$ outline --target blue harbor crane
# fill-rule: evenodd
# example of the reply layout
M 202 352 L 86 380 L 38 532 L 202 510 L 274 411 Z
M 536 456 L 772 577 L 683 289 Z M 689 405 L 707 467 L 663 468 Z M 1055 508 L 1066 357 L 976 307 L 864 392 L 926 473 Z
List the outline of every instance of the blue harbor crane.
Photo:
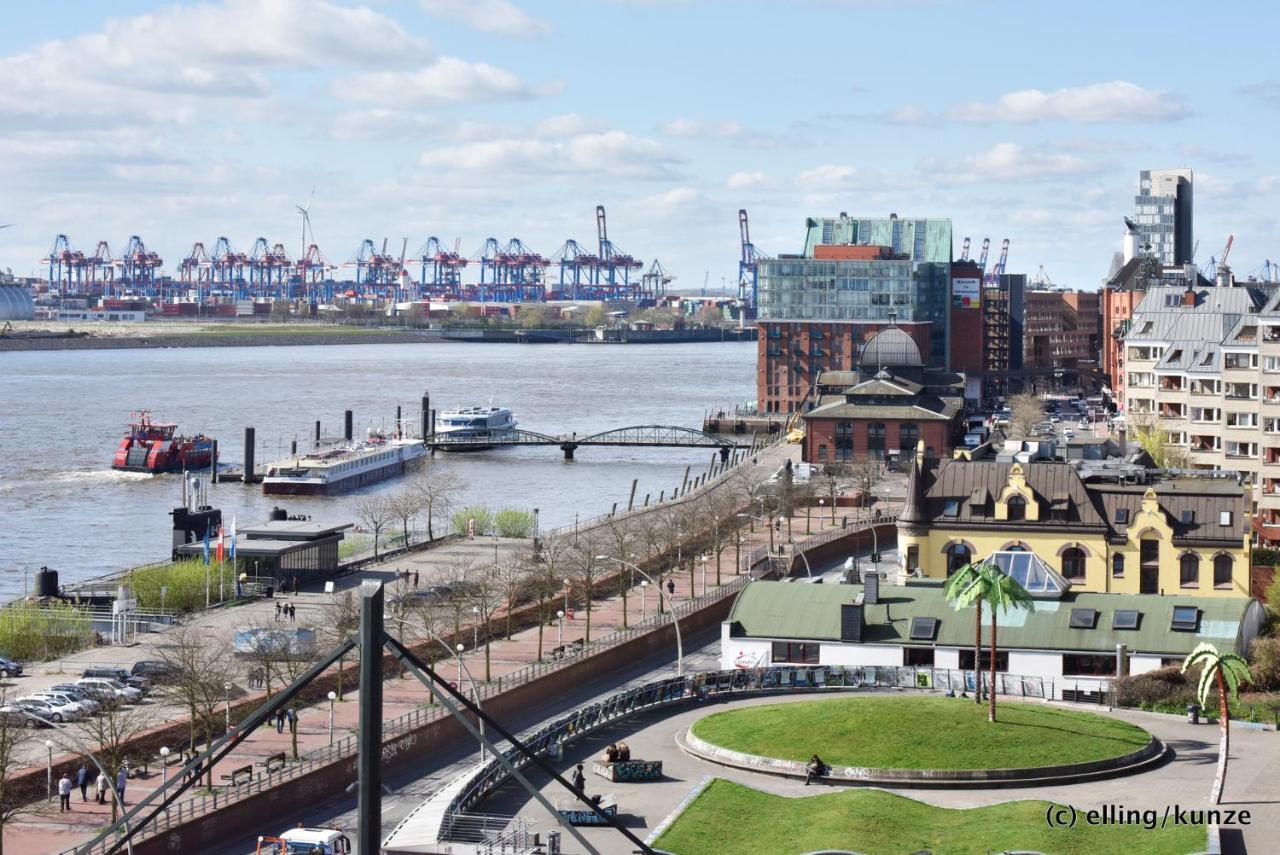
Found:
M 746 209 L 739 209 L 741 253 L 739 264 L 739 301 L 745 303 L 749 309 L 754 310 L 757 305 L 758 293 L 758 280 L 757 261 L 771 257 L 761 251 L 750 241 L 748 214 Z

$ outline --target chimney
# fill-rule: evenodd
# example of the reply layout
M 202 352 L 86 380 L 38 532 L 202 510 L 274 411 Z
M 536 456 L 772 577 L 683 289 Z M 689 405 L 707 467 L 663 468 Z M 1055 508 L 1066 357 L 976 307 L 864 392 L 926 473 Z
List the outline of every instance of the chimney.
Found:
M 1123 240 L 1123 260 L 1126 264 L 1138 255 L 1139 245 L 1139 236 L 1134 230 L 1127 230 Z
M 1129 660 L 1127 645 L 1121 643 L 1116 645 L 1116 673 L 1117 677 L 1126 677 L 1130 675 Z
M 1187 288 L 1183 293 L 1181 300 L 1181 305 L 1184 307 L 1195 307 L 1197 300 L 1197 295 L 1192 285 L 1188 284 Z
M 841 641 L 860 642 L 863 628 L 863 595 L 859 594 L 852 603 L 841 604 Z
M 1121 458 L 1127 457 L 1127 432 L 1125 428 L 1121 427 L 1118 432 L 1118 437 L 1117 441 Z
M 1216 283 L 1218 287 L 1225 288 L 1234 287 L 1235 283 L 1234 277 L 1229 267 L 1225 265 L 1219 265 L 1217 269 Z
M 880 577 L 878 573 L 873 570 L 863 571 L 864 601 L 867 604 L 877 604 L 879 601 L 879 593 Z

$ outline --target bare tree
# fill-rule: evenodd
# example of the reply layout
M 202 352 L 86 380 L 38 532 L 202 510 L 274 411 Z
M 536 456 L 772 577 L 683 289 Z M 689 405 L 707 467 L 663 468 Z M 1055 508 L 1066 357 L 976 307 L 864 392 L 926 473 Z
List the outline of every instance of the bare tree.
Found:
M 513 559 L 499 564 L 494 569 L 495 581 L 501 589 L 504 602 L 505 620 L 505 628 L 504 637 L 509 641 L 513 633 L 513 613 L 528 596 L 528 567 L 524 561 Z
M 603 571 L 602 563 L 596 558 L 599 548 L 591 536 L 581 535 L 578 543 L 574 548 L 570 562 L 570 572 L 569 577 L 580 588 L 584 604 L 585 618 L 585 630 L 584 641 L 591 642 L 591 622 L 592 608 L 596 585 Z
M 1031 393 L 1024 392 L 1010 397 L 1007 402 L 1011 412 L 1010 425 L 1012 435 L 1018 438 L 1031 435 L 1036 425 L 1042 423 L 1045 418 L 1045 412 L 1043 404 L 1039 397 Z
M 24 814 L 35 810 L 35 805 L 24 798 L 15 781 L 16 774 L 28 766 L 30 762 L 22 756 L 20 745 L 25 735 L 24 721 L 21 716 L 0 714 L 0 855 L 3 855 L 3 837 L 4 829 Z M 7 706 L 8 699 L 5 692 L 0 691 L 0 706 Z
M 263 670 L 267 686 L 267 693 L 271 694 L 270 681 L 273 674 L 286 686 L 295 681 L 314 663 L 314 650 L 302 644 L 294 631 L 261 624 L 250 625 L 245 634 L 247 656 Z M 296 708 L 295 715 L 290 724 L 293 759 L 298 760 Z
M 486 564 L 473 571 L 468 578 L 467 595 L 471 608 L 473 619 L 480 623 L 479 635 L 483 638 L 485 658 L 485 682 L 491 681 L 491 640 L 490 623 L 493 616 L 504 603 L 505 589 L 496 572 L 497 568 Z
M 86 743 L 97 746 L 96 756 L 108 773 L 108 785 L 116 793 L 115 779 L 111 773 L 119 770 L 128 756 L 130 744 L 154 724 L 155 718 L 151 707 L 131 706 L 120 702 L 104 703 L 100 712 L 71 725 L 76 735 Z M 118 792 L 117 797 L 112 799 L 112 823 L 117 820 Z M 66 747 L 74 749 L 74 744 Z
M 224 722 L 225 715 L 220 715 L 219 705 L 226 702 L 232 675 L 232 663 L 224 645 L 210 644 L 206 633 L 194 625 L 182 625 L 170 631 L 168 643 L 158 649 L 157 656 L 173 670 L 162 693 L 183 706 L 189 712 L 190 744 L 195 747 L 197 728 L 202 731 L 205 745 L 210 746 L 216 733 Z M 212 767 L 205 769 L 209 776 L 208 786 L 213 786 Z
M 818 478 L 817 489 L 822 492 L 825 503 L 830 506 L 830 517 L 833 525 L 836 521 L 836 510 L 841 490 L 842 477 L 845 473 L 847 467 L 837 464 L 827 464 Z M 872 486 L 876 483 L 872 480 Z
M 704 537 L 715 558 L 715 583 L 718 588 L 721 584 L 722 555 L 725 548 L 732 542 L 734 531 L 738 529 L 736 514 L 739 505 L 738 501 L 729 491 L 711 491 L 698 500 L 704 521 Z
M 877 459 L 867 459 L 847 465 L 844 469 L 850 481 L 864 496 L 864 504 L 869 504 L 874 498 L 874 493 L 883 473 L 883 463 Z
M 636 558 L 634 553 L 640 539 L 634 518 L 614 517 L 606 519 L 603 541 L 608 544 L 605 552 L 621 562 L 634 563 Z M 622 600 L 624 628 L 628 626 L 628 594 L 634 582 L 632 569 L 624 564 L 617 564 L 617 590 Z
M 543 658 L 544 630 L 556 613 L 560 595 L 564 590 L 564 581 L 569 571 L 572 546 L 570 538 L 549 536 L 541 541 L 541 546 L 536 553 L 532 552 L 525 559 L 528 589 L 537 604 L 539 618 L 538 659 Z
M 445 464 L 429 459 L 408 486 L 421 497 L 420 513 L 424 514 L 426 519 L 428 540 L 434 540 L 434 521 L 441 519 L 447 519 L 453 502 L 460 492 L 462 486 L 452 471 L 447 468 Z
M 375 559 L 378 555 L 381 533 L 392 524 L 395 519 L 395 514 L 387 498 L 381 495 L 368 495 L 358 500 L 354 507 L 356 515 L 366 530 L 372 533 L 374 539 L 373 546 Z
M 351 590 L 347 589 L 340 594 L 335 594 L 329 604 L 324 607 L 322 621 L 322 632 L 329 645 L 336 646 L 358 630 L 360 622 L 360 609 Z M 345 661 L 350 652 L 340 657 L 338 663 L 338 676 L 336 690 L 338 700 L 344 700 L 344 677 Z
M 411 487 L 407 487 L 398 491 L 387 498 L 388 511 L 401 525 L 404 545 L 407 547 L 410 543 L 413 522 L 423 509 L 424 502 L 421 492 Z
M 471 584 L 474 563 L 471 557 L 467 556 L 447 570 L 441 580 L 443 595 L 440 601 L 441 608 L 451 619 L 453 636 L 456 643 L 461 634 L 461 619 L 470 607 L 468 590 Z

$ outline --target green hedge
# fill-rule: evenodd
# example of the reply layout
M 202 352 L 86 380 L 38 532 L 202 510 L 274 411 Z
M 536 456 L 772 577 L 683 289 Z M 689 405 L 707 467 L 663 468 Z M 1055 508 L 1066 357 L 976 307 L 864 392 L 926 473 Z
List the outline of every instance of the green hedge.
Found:
M 14 604 L 0 609 L 0 652 L 19 661 L 53 659 L 87 647 L 92 642 L 93 634 L 91 623 L 80 609 L 69 604 L 54 601 L 43 605 Z
M 531 512 L 516 508 L 505 508 L 493 511 L 484 506 L 469 506 L 456 510 L 451 516 L 451 524 L 454 534 L 465 535 L 469 533 L 470 521 L 475 520 L 475 535 L 491 535 L 495 533 L 503 537 L 516 538 L 527 538 L 533 535 L 534 517 Z
M 210 588 L 211 602 L 218 600 L 219 576 L 218 562 L 213 561 L 206 567 L 201 557 L 187 560 L 135 569 L 129 573 L 129 584 L 142 610 L 157 610 L 162 607 L 161 586 L 166 587 L 163 603 L 164 609 L 179 612 L 203 609 L 206 601 L 206 572 Z M 223 582 L 229 598 L 233 596 L 235 580 L 238 573 L 235 563 L 226 560 L 223 565 Z

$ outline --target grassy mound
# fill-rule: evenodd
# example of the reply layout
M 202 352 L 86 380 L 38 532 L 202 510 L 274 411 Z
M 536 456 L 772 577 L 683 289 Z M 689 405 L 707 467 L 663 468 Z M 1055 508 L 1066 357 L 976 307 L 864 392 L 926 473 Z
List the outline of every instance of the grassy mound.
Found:
M 1097 853 L 1140 852 L 1144 855 L 1183 855 L 1204 850 L 1207 832 L 1202 827 L 1174 826 L 1149 830 L 1140 825 L 1092 826 L 1078 821 L 1074 828 L 1050 828 L 1045 820 L 1052 803 L 1041 801 L 1019 801 L 966 810 L 940 808 L 878 790 L 844 790 L 807 798 L 788 798 L 765 793 L 721 779 L 713 781 L 654 844 L 657 848 L 682 855 L 716 855 L 727 852 L 796 853 L 835 849 L 874 853 L 902 853 L 926 850 L 941 855 L 1031 850 L 1066 855 L 1093 855 Z
M 987 707 L 962 698 L 900 696 L 865 696 L 747 707 L 710 715 L 694 724 L 693 734 L 720 747 L 758 755 L 804 762 L 815 752 L 829 765 L 883 768 L 949 770 L 1018 769 L 1093 761 L 1124 755 L 1144 747 L 1151 737 L 1141 728 L 1116 719 L 1049 706 L 1000 702 L 996 724 L 987 721 Z

